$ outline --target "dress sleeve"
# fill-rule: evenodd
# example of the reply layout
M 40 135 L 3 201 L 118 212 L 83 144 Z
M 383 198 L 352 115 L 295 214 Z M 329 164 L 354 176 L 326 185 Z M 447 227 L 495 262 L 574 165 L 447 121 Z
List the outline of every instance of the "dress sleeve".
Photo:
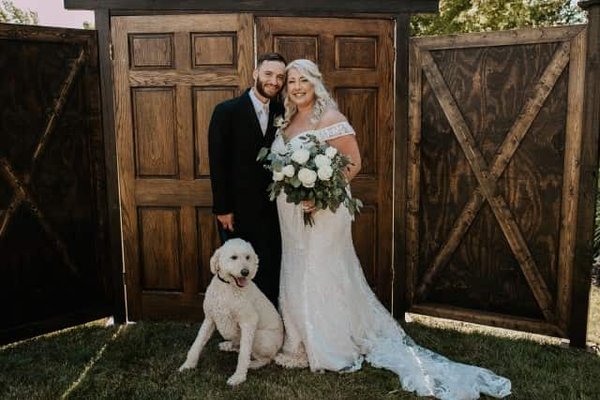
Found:
M 355 135 L 355 132 L 351 125 L 346 121 L 342 121 L 317 130 L 315 131 L 320 141 L 325 141 L 348 135 Z

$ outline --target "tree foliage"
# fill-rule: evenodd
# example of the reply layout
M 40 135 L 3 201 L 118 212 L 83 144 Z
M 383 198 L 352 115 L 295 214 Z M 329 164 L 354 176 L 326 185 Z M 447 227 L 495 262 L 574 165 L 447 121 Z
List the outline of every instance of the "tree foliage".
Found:
M 576 6 L 572 5 L 570 0 L 440 0 L 440 14 L 414 16 L 411 21 L 411 31 L 413 36 L 451 34 L 456 33 L 501 30 L 530 27 L 538 27 L 580 23 L 584 21 L 584 13 Z
M 11 0 L 0 0 L 0 22 L 4 22 L 18 24 L 24 24 L 37 25 L 39 21 L 37 13 L 29 10 L 23 10 L 15 6 Z

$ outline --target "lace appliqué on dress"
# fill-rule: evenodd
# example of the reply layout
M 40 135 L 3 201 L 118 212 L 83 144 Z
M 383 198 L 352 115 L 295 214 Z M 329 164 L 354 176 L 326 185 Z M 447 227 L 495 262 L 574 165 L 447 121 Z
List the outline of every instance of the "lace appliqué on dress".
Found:
M 355 135 L 355 132 L 351 125 L 346 121 L 342 121 L 320 129 L 314 130 L 313 132 L 321 141 L 325 141 L 348 135 Z

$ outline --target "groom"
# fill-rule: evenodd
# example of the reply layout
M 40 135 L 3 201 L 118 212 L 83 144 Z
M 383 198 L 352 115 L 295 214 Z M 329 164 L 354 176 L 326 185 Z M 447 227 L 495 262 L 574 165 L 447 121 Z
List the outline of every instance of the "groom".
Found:
M 271 181 L 271 174 L 256 161 L 259 150 L 263 147 L 270 147 L 274 139 L 276 129 L 273 125 L 274 116 L 283 115 L 283 107 L 278 98 L 285 82 L 285 59 L 278 53 L 269 53 L 258 56 L 257 65 L 253 73 L 254 85 L 240 96 L 219 104 L 214 109 L 209 128 L 209 155 L 210 171 L 213 199 L 213 212 L 217 217 L 222 240 L 238 237 L 251 243 L 259 258 L 259 269 L 254 281 L 263 292 L 276 307 L 278 298 L 281 254 L 281 241 L 276 204 L 268 199 L 267 187 Z

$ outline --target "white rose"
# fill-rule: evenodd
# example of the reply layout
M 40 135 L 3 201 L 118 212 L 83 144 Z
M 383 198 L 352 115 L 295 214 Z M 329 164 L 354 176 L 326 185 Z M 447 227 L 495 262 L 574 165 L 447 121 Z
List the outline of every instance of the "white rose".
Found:
M 331 146 L 332 147 L 328 147 L 325 151 L 326 156 L 330 158 L 330 159 L 334 158 L 337 153 L 337 149 L 336 148 Z
M 277 171 L 273 171 L 273 175 L 272 177 L 273 181 L 280 181 L 284 179 L 284 173 L 280 171 L 280 172 Z
M 286 177 L 293 177 L 295 173 L 295 169 L 293 165 L 285 165 L 287 166 L 283 167 L 282 172 Z
M 332 176 L 333 175 L 333 171 L 332 167 L 328 165 L 324 165 L 318 169 L 317 174 L 320 180 L 325 181 L 329 180 Z
M 307 188 L 311 188 L 314 187 L 317 178 L 317 174 L 315 171 L 305 168 L 303 168 L 299 170 L 298 175 L 298 179 L 302 182 L 303 186 Z
M 331 165 L 331 160 L 328 156 L 320 154 L 317 154 L 315 158 L 315 165 L 319 168 L 324 167 L 322 166 L 327 166 Z
M 310 152 L 305 149 L 301 148 L 295 151 L 294 151 L 291 157 L 292 160 L 302 165 L 303 164 L 307 162 L 310 157 Z

